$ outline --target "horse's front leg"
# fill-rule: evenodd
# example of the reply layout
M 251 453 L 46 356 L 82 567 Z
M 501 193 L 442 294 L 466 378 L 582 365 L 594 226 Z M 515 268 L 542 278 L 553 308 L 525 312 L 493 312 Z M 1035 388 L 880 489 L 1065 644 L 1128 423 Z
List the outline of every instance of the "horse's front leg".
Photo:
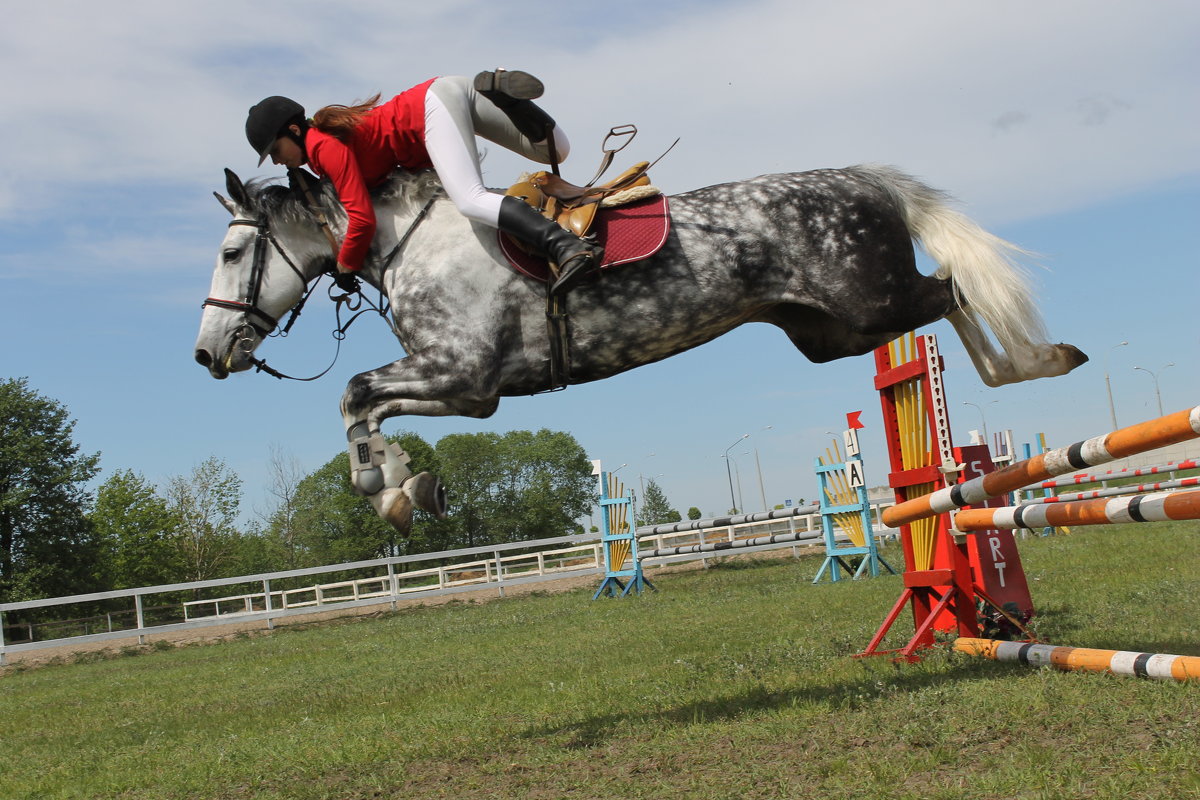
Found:
M 444 518 L 447 508 L 445 492 L 439 480 L 428 472 L 413 474 L 408 467 L 409 457 L 398 444 L 386 442 L 379 427 L 384 419 L 402 415 L 487 417 L 494 413 L 499 401 L 497 395 L 484 389 L 478 383 L 479 371 L 460 363 L 454 366 L 414 355 L 384 367 L 357 376 L 350 381 L 342 401 L 342 412 L 348 438 L 352 485 L 356 492 L 368 498 L 379 515 L 405 535 L 410 530 L 414 506 Z

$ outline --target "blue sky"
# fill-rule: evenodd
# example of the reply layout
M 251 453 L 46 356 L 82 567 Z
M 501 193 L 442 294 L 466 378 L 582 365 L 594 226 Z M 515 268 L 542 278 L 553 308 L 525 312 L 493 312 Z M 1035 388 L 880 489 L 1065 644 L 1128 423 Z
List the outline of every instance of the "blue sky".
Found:
M 1196 356 L 1200 189 L 1200 8 L 1193 3 L 883 2 L 614 3 L 560 6 L 550 15 L 543 3 L 438 2 L 420 10 L 387 2 L 284 4 L 126 2 L 113 7 L 30 4 L 9 10 L 0 37 L 0 101 L 7 111 L 0 185 L 0 376 L 27 376 L 35 389 L 68 405 L 83 449 L 101 452 L 104 475 L 130 467 L 158 484 L 213 455 L 225 459 L 246 481 L 245 510 L 267 509 L 266 468 L 273 445 L 314 470 L 344 446 L 337 404 L 346 380 L 402 354 L 381 324 L 361 320 L 327 378 L 303 385 L 245 373 L 217 383 L 192 361 L 192 346 L 227 215 L 211 197 L 227 165 L 246 177 L 262 174 L 241 132 L 247 107 L 268 94 L 290 94 L 310 108 L 405 89 L 429 77 L 503 66 L 532 70 L 548 84 L 545 104 L 573 138 L 567 177 L 590 177 L 603 133 L 615 123 L 640 126 L 628 159 L 653 158 L 679 136 L 683 141 L 654 171 L 655 182 L 671 193 L 771 172 L 873 162 L 892 163 L 953 194 L 968 213 L 994 232 L 1042 255 L 1034 269 L 1051 336 L 1079 346 L 1094 359 L 1067 377 L 996 389 L 983 387 L 947 323 L 932 325 L 946 357 L 951 423 L 958 444 L 980 425 L 979 405 L 992 432 L 1011 427 L 1020 443 L 1043 431 L 1055 445 L 1108 431 L 1107 370 L 1120 424 L 1156 416 L 1153 370 L 1167 411 L 1200 403 Z M 882 484 L 886 474 L 870 357 L 809 365 L 776 329 L 753 324 L 690 353 L 598 383 L 544 396 L 506 400 L 489 421 L 410 418 L 389 423 L 434 441 L 450 432 L 550 428 L 571 431 L 591 454 L 632 482 L 655 476 L 674 505 L 722 513 L 730 495 L 721 454 L 745 432 L 752 436 L 732 449 L 747 508 L 759 506 L 758 463 L 769 504 L 815 495 L 811 464 L 850 411 L 862 409 L 868 480 Z M 311 307 L 290 339 L 270 341 L 259 353 L 286 371 L 317 373 L 333 355 L 331 312 Z M 507 185 L 526 165 L 493 147 L 484 164 L 490 184 Z

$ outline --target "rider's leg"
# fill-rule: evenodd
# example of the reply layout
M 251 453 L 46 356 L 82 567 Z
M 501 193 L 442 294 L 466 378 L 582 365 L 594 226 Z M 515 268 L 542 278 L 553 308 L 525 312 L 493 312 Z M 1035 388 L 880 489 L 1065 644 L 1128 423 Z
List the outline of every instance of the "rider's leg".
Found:
M 554 290 L 563 291 L 602 261 L 602 248 L 583 240 L 543 217 L 522 201 L 490 192 L 484 187 L 474 137 L 473 121 L 483 116 L 473 114 L 473 107 L 488 103 L 474 103 L 474 93 L 466 79 L 443 79 L 435 81 L 426 97 L 425 143 L 434 167 L 448 194 L 460 212 L 471 219 L 502 230 L 540 250 L 559 266 L 560 278 Z M 503 124 L 492 127 L 511 130 L 528 147 L 528 143 L 505 118 Z M 503 117 L 493 108 L 493 116 Z
M 541 97 L 544 88 L 540 80 L 526 72 L 499 69 L 478 73 L 473 82 L 473 88 L 503 112 L 530 141 L 537 143 L 546 140 L 549 132 L 557 126 L 555 122 L 542 108 L 530 101 Z
M 544 136 L 537 140 L 532 139 L 521 131 L 505 111 L 473 88 L 471 79 L 460 76 L 449 76 L 435 79 L 426 96 L 433 95 L 453 118 L 467 146 L 474 153 L 476 135 L 539 163 L 551 163 L 549 140 Z M 553 143 L 558 162 L 565 161 L 570 151 L 570 142 L 560 126 L 554 125 L 553 130 Z

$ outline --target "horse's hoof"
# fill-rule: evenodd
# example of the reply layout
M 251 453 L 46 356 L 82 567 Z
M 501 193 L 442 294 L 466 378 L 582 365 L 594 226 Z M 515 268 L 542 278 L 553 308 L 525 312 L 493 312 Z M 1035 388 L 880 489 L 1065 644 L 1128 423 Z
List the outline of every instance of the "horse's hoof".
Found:
M 1068 365 L 1068 371 L 1076 368 L 1089 361 L 1089 357 L 1075 346 L 1063 343 L 1060 343 L 1054 346 L 1060 353 L 1063 361 Z
M 404 489 L 410 496 L 414 505 L 421 510 L 434 514 L 439 519 L 447 517 L 448 507 L 447 495 L 444 487 L 439 478 L 427 472 L 421 472 L 405 482 Z
M 379 516 L 394 527 L 401 536 L 406 538 L 410 535 L 413 518 L 413 502 L 405 491 L 395 488 L 389 488 L 372 497 Z

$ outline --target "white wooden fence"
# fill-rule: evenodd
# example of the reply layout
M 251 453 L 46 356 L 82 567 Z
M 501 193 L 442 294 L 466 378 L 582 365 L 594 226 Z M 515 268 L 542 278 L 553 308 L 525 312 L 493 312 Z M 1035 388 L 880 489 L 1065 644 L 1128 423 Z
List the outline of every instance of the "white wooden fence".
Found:
M 388 603 L 394 608 L 399 600 L 494 589 L 503 598 L 506 587 L 600 574 L 604 569 L 602 545 L 595 533 L 254 575 L 21 602 L 0 604 L 0 665 L 4 665 L 6 653 L 134 637 L 144 644 L 148 635 L 240 622 L 261 621 L 270 629 L 277 619 L 338 609 L 349 609 Z M 820 515 L 812 514 L 786 519 L 639 537 L 642 551 L 667 549 L 684 545 L 755 538 L 791 530 L 800 536 L 796 540 L 716 552 L 702 552 L 642 559 L 646 566 L 723 557 L 729 555 L 808 546 L 821 543 Z M 86 619 L 69 620 L 71 607 L 124 599 L 132 608 Z M 5 616 L 20 611 L 23 623 L 5 638 Z M 180 601 L 181 592 L 196 595 L 225 587 L 235 591 Z M 278 585 L 312 577 L 313 581 L 297 588 L 282 588 Z M 28 639 L 14 640 L 15 630 L 28 631 Z M 100 632 L 93 632 L 87 623 L 99 619 Z M 46 621 L 28 621 L 44 609 Z M 369 573 L 361 577 L 343 577 L 338 573 Z M 435 566 L 418 566 L 430 561 L 443 562 Z M 321 575 L 337 578 L 322 582 Z M 39 629 L 52 635 L 38 635 Z

